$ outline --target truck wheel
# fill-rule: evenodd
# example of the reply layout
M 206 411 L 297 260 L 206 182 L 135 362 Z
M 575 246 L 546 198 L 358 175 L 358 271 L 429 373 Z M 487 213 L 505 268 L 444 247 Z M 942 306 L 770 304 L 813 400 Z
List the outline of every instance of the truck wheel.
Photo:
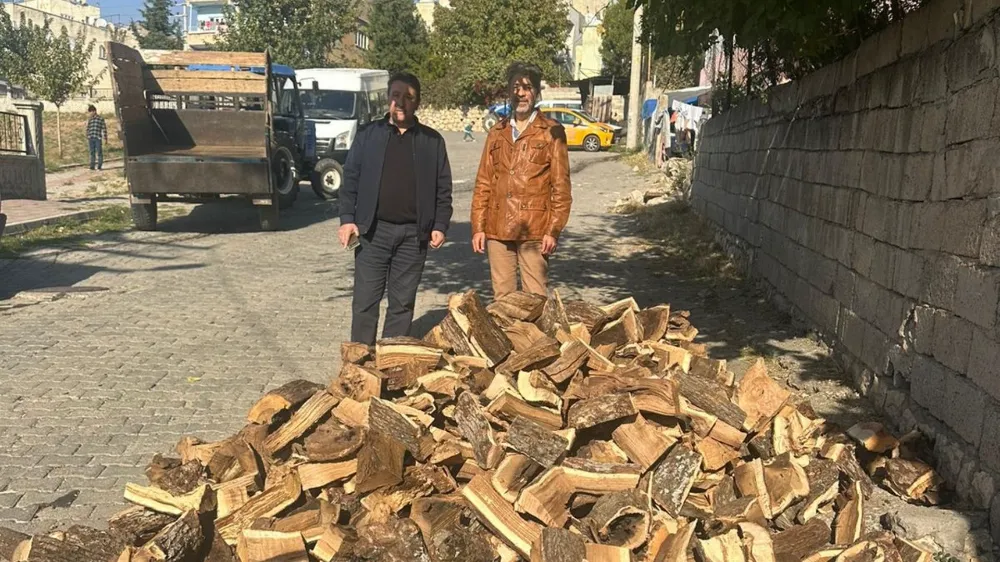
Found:
M 134 227 L 138 230 L 143 231 L 154 231 L 157 227 L 157 203 L 154 195 L 150 195 L 151 203 L 133 204 L 130 205 Z
M 278 197 L 278 205 L 281 210 L 291 207 L 298 195 L 298 184 L 294 158 L 290 149 L 282 145 L 272 154 L 272 164 L 273 184 Z
M 258 209 L 260 227 L 262 231 L 274 231 L 278 230 L 279 220 L 279 206 L 271 204 L 273 205 L 259 206 Z
M 496 114 L 492 112 L 484 118 L 482 124 L 484 131 L 488 132 L 491 129 L 498 123 L 499 119 Z
M 601 143 L 599 138 L 595 135 L 589 135 L 584 139 L 583 144 L 584 150 L 588 152 L 599 152 L 601 148 Z
M 343 168 L 337 161 L 329 159 L 324 159 L 317 164 L 312 176 L 312 187 L 317 196 L 325 200 L 330 200 L 336 198 L 343 181 Z

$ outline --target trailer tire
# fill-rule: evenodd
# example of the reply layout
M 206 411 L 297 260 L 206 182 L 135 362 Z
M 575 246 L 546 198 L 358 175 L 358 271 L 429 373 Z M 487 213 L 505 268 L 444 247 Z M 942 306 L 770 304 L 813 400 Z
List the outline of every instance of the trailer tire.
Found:
M 297 197 L 299 188 L 294 156 L 289 148 L 285 146 L 279 146 L 272 155 L 272 172 L 274 189 L 277 195 L 278 205 L 280 209 L 290 208 L 294 203 Z
M 259 206 L 258 211 L 260 227 L 262 231 L 277 231 L 279 227 L 279 209 L 278 205 L 270 205 Z
M 151 202 L 138 204 L 134 203 L 130 205 L 133 223 L 136 230 L 145 231 L 154 231 L 157 227 L 157 203 L 155 195 L 150 195 Z
M 331 200 L 338 197 L 339 190 L 343 183 L 344 171 L 339 162 L 331 159 L 324 159 L 317 163 L 313 173 L 311 182 L 313 190 L 319 198 L 326 200 Z

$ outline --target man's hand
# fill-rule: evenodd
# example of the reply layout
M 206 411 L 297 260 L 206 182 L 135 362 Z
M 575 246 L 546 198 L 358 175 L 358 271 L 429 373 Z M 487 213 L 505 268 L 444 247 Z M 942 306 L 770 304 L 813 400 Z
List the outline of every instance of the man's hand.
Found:
M 431 248 L 436 249 L 440 248 L 446 241 L 446 237 L 443 231 L 434 230 L 431 234 L 431 239 L 430 244 Z
M 338 231 L 338 238 L 344 248 L 347 247 L 352 234 L 360 236 L 359 231 L 356 224 L 350 223 L 341 225 Z
M 485 244 L 486 238 L 485 233 L 480 232 L 473 235 L 472 240 L 472 248 L 475 253 L 485 253 Z
M 542 254 L 547 256 L 553 254 L 557 246 L 557 238 L 547 235 L 543 236 L 541 248 Z

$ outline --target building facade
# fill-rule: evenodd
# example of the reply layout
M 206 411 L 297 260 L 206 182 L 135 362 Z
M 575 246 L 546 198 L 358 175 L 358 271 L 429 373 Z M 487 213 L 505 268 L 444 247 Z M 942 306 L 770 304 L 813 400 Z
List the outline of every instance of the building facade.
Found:
M 27 25 L 42 25 L 46 19 L 50 19 L 53 33 L 60 33 L 62 28 L 66 29 L 70 37 L 75 39 L 81 31 L 86 41 L 95 41 L 88 69 L 95 81 L 89 92 L 81 92 L 79 97 L 84 97 L 96 101 L 112 99 L 111 79 L 108 67 L 106 42 L 114 40 L 123 42 L 131 46 L 138 46 L 133 35 L 124 28 L 119 28 L 103 19 L 98 6 L 90 5 L 84 0 L 24 0 L 16 3 L 4 1 L 0 6 L 7 12 L 15 26 L 20 25 L 22 17 Z
M 429 30 L 433 30 L 434 18 L 434 10 L 439 5 L 449 9 L 452 6 L 450 0 L 415 0 L 415 6 L 418 14 Z

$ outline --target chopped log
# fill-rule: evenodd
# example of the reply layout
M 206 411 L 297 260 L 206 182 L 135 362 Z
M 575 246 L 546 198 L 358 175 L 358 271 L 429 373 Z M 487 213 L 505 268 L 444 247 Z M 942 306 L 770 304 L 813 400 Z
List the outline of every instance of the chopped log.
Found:
M 467 291 L 450 311 L 462 330 L 468 338 L 475 355 L 486 358 L 488 366 L 492 367 L 500 364 L 507 358 L 513 348 L 511 342 L 487 312 L 475 291 Z
M 294 413 L 290 419 L 265 439 L 263 446 L 266 453 L 272 457 L 282 449 L 310 429 L 338 403 L 340 399 L 322 390 L 317 392 L 298 409 Z
M 599 307 L 609 318 L 614 319 L 620 318 L 626 311 L 630 310 L 634 313 L 638 312 L 641 310 L 633 297 L 628 297 L 618 301 Z
M 316 429 L 305 438 L 303 444 L 304 454 L 311 462 L 330 462 L 343 460 L 355 454 L 360 448 L 364 440 L 366 430 L 361 427 L 348 427 L 341 424 L 336 419 L 330 419 L 316 427 Z
M 249 496 L 248 487 L 245 482 L 240 479 L 236 479 L 225 483 L 215 488 L 217 503 L 216 517 L 221 518 L 226 516 L 240 508 L 249 501 Z
M 341 358 L 342 364 L 353 364 L 360 365 L 373 358 L 373 349 L 369 346 L 365 344 L 354 342 L 345 342 L 341 342 Z
M 895 537 L 893 541 L 903 561 L 904 562 L 931 562 L 934 554 L 918 544 L 901 537 Z
M 596 348 L 606 345 L 611 345 L 615 348 L 621 347 L 630 343 L 639 343 L 643 338 L 642 328 L 634 311 L 628 308 L 620 317 L 606 325 L 602 331 L 592 336 L 590 346 Z
M 593 461 L 608 464 L 627 464 L 630 460 L 627 454 L 611 441 L 593 440 L 577 449 L 577 457 L 584 458 Z
M 323 534 L 317 542 L 312 552 L 313 556 L 323 562 L 330 562 L 345 550 L 348 545 L 356 540 L 351 533 L 343 528 L 336 525 L 330 525 L 325 529 Z
M 191 562 L 200 559 L 199 555 L 205 540 L 197 511 L 192 510 L 186 512 L 176 520 L 162 529 L 150 542 L 143 547 L 141 552 L 148 553 L 151 560 L 167 562 Z
M 449 350 L 456 355 L 471 356 L 475 356 L 475 351 L 470 342 L 468 337 L 459 324 L 454 315 L 449 312 L 445 317 L 433 330 L 434 337 L 440 341 L 432 342 L 437 344 L 444 349 Z
M 505 456 L 491 477 L 491 483 L 498 493 L 509 503 L 514 503 L 522 489 L 532 481 L 544 468 L 524 454 L 513 453 Z
M 126 545 L 139 546 L 147 542 L 164 527 L 174 521 L 175 517 L 169 514 L 163 513 L 140 506 L 133 506 L 114 515 L 108 521 L 109 534 Z
M 773 443 L 773 435 L 769 427 L 767 430 L 758 434 L 748 442 L 748 449 L 753 456 L 762 460 L 769 460 L 776 456 Z
M 295 408 L 302 404 L 317 392 L 323 389 L 323 385 L 304 380 L 295 380 L 269 392 L 256 402 L 249 412 L 247 418 L 249 422 L 259 424 L 269 424 L 279 412 Z
M 435 448 L 435 442 L 424 426 L 415 422 L 401 412 L 402 407 L 385 400 L 374 398 L 370 400 L 369 415 L 369 430 L 380 432 L 403 444 L 410 453 L 418 460 L 422 462 L 427 460 Z
M 867 450 L 872 452 L 881 454 L 886 453 L 896 448 L 900 445 L 899 440 L 886 431 L 882 424 L 875 422 L 864 422 L 853 425 L 847 432 L 848 435 L 859 443 Z
M 786 404 L 790 395 L 789 391 L 784 388 L 768 376 L 766 367 L 763 359 L 757 359 L 746 372 L 740 381 L 736 391 L 736 401 L 738 405 L 746 414 L 746 419 L 743 428 L 749 431 L 757 431 L 768 424 L 781 410 Z
M 213 495 L 208 493 L 208 485 L 201 485 L 190 493 L 176 496 L 158 488 L 147 487 L 127 482 L 124 495 L 125 499 L 134 503 L 155 511 L 172 515 L 180 515 L 189 510 L 193 510 L 201 512 L 210 511 L 215 507 Z
M 445 370 L 437 371 L 418 377 L 417 381 L 421 388 L 436 396 L 442 396 L 454 399 L 456 395 L 460 378 L 458 374 L 454 372 Z
M 794 462 L 790 454 L 786 453 L 781 455 L 763 467 L 763 475 L 772 517 L 781 513 L 796 501 L 807 496 L 810 491 L 809 481 L 803 468 Z
M 765 481 L 763 465 L 759 458 L 738 466 L 734 470 L 733 475 L 736 486 L 742 496 L 756 497 L 759 503 L 764 516 L 768 519 L 773 519 L 776 514 L 771 505 L 767 488 Z
M 685 520 L 681 519 L 675 532 L 669 533 L 664 526 L 660 528 L 659 534 L 665 537 L 655 541 L 651 540 L 651 547 L 647 559 L 652 562 L 688 562 L 687 553 L 696 525 Z
M 693 483 L 699 474 L 702 461 L 701 454 L 689 448 L 683 444 L 676 444 L 668 453 L 652 470 L 649 485 L 649 493 L 653 500 L 672 517 L 677 517 L 691 489 Z
M 196 460 L 200 462 L 203 466 L 208 466 L 210 460 L 215 451 L 226 443 L 226 441 L 221 441 L 210 443 L 204 443 L 200 440 L 191 436 L 187 436 L 180 439 L 174 450 L 181 456 L 181 461 L 185 463 Z
M 678 377 L 680 384 L 680 393 L 696 407 L 715 416 L 720 420 L 735 428 L 743 427 L 747 414 L 737 405 L 731 401 L 726 393 L 718 384 L 694 375 L 682 375 Z
M 633 404 L 638 411 L 650 414 L 656 414 L 666 416 L 679 416 L 682 412 L 682 404 L 677 385 L 675 381 L 660 379 L 647 379 L 632 382 L 627 388 L 631 393 Z
M 419 498 L 412 503 L 410 517 L 419 528 L 432 559 L 436 562 L 493 562 L 497 553 L 490 545 L 486 537 L 490 535 L 476 522 L 471 525 L 463 525 L 461 522 L 467 507 L 460 497 L 444 497 L 442 498 Z
M 562 399 L 559 395 L 559 391 L 552 382 L 547 379 L 544 375 L 537 371 L 526 372 L 522 371 L 518 373 L 517 382 L 517 389 L 522 398 L 531 403 L 550 407 L 556 409 L 561 409 L 562 405 Z
M 358 455 L 356 480 L 358 493 L 366 493 L 382 487 L 395 485 L 402 482 L 405 451 L 405 446 L 390 436 L 377 431 L 368 431 Z
M 841 545 L 850 545 L 859 540 L 864 533 L 864 496 L 859 482 L 854 482 L 849 492 L 838 500 L 839 508 L 835 522 L 834 535 L 834 544 Z
M 458 398 L 455 418 L 459 432 L 472 446 L 476 461 L 482 469 L 488 470 L 496 466 L 503 456 L 502 449 L 496 440 L 494 432 L 485 415 L 485 411 L 481 406 L 477 398 L 470 392 L 463 392 Z
M 632 557 L 631 552 L 627 549 L 613 546 L 591 543 L 586 543 L 587 562 L 632 562 Z
M 587 517 L 582 521 L 589 531 L 592 538 L 598 543 L 621 547 L 631 550 L 639 547 L 644 544 L 648 538 L 651 519 L 644 493 L 634 489 L 605 495 L 598 499 Z
M 558 291 L 554 290 L 543 307 L 542 313 L 536 322 L 536 324 L 543 332 L 551 337 L 555 337 L 557 332 L 560 330 L 568 331 L 571 323 L 568 317 L 564 306 Z
M 805 470 L 806 477 L 809 483 L 810 492 L 804 501 L 801 509 L 795 519 L 800 523 L 806 523 L 817 515 L 821 507 L 835 500 L 839 491 L 839 471 L 834 462 L 824 459 L 812 459 Z
M 586 344 L 578 340 L 572 340 L 560 346 L 560 356 L 556 361 L 541 370 L 557 384 L 561 384 L 570 379 L 586 362 L 589 356 L 589 351 Z
M 516 320 L 527 322 L 533 322 L 541 316 L 546 300 L 546 296 L 520 291 L 516 291 L 501 296 L 496 299 L 487 307 L 487 311 L 492 314 L 504 316 Z
M 538 539 L 541 533 L 541 527 L 524 519 L 495 491 L 490 483 L 490 477 L 484 473 L 473 478 L 462 490 L 462 496 L 467 500 L 481 522 L 495 533 L 522 556 L 529 558 L 532 544 Z
M 502 329 L 512 344 L 514 353 L 522 353 L 531 348 L 535 343 L 543 340 L 556 341 L 543 333 L 535 324 L 527 322 L 515 321 L 510 325 Z
M 710 436 L 698 442 L 696 448 L 703 458 L 703 467 L 705 471 L 714 472 L 723 468 L 740 457 L 739 451 L 732 448 L 716 440 Z
M 497 371 L 515 374 L 521 371 L 541 368 L 546 366 L 559 357 L 560 353 L 560 346 L 559 341 L 547 337 L 534 343 L 530 348 L 519 353 L 514 352 L 502 363 L 496 367 Z
M 208 475 L 216 482 L 225 482 L 249 475 L 253 475 L 262 471 L 253 447 L 238 435 L 226 440 L 215 450 L 206 466 Z
M 280 483 L 251 498 L 248 502 L 228 515 L 216 520 L 216 529 L 228 545 L 236 545 L 242 531 L 249 528 L 258 518 L 275 516 L 299 499 L 302 491 L 296 472 L 292 471 L 285 475 Z
M 691 375 L 725 387 L 732 387 L 734 380 L 734 375 L 728 371 L 726 360 L 719 360 L 701 356 L 692 356 L 690 371 Z
M 878 542 L 871 540 L 860 540 L 843 550 L 836 558 L 836 562 L 882 562 L 890 560 L 884 548 Z M 893 546 L 889 543 L 893 553 L 898 554 Z
M 753 562 L 775 562 L 775 557 L 770 533 L 764 526 L 749 522 L 741 522 L 738 526 L 743 538 L 743 542 L 745 550 L 749 557 Z
M 506 437 L 506 445 L 512 449 L 527 456 L 540 465 L 547 468 L 553 466 L 571 445 L 565 438 L 526 418 L 518 416 L 511 425 Z
M 580 536 L 565 529 L 544 528 L 532 546 L 530 554 L 530 562 L 585 562 L 587 558 L 587 551 L 584 540 Z
M 614 441 L 628 456 L 633 461 L 647 470 L 656 463 L 677 440 L 673 437 L 663 428 L 645 419 L 641 415 L 637 415 L 635 422 L 619 425 L 612 433 Z
M 376 343 L 375 358 L 376 368 L 381 371 L 406 366 L 412 366 L 428 368 L 433 368 L 438 365 L 442 357 L 441 350 L 417 339 L 405 337 L 384 339 Z
M 203 475 L 204 467 L 199 461 L 194 460 L 183 463 L 179 460 L 156 454 L 145 470 L 146 477 L 153 485 L 176 495 L 182 495 L 190 492 L 197 488 Z
M 349 478 L 358 472 L 358 459 L 353 459 L 349 461 L 325 463 L 307 463 L 300 465 L 296 468 L 303 489 L 309 490 L 323 487 L 335 482 Z
M 309 555 L 301 533 L 250 529 L 245 529 L 240 535 L 237 548 L 237 554 L 241 562 L 272 562 L 276 561 L 287 562 L 309 562 Z
M 514 394 L 508 391 L 504 391 L 487 405 L 486 412 L 511 421 L 517 417 L 522 416 L 532 420 L 551 430 L 563 429 L 563 422 L 561 414 L 544 408 L 532 406 Z
M 698 540 L 695 544 L 695 550 L 704 562 L 745 562 L 747 559 L 744 553 L 743 543 L 735 529 L 726 533 L 709 538 L 705 540 Z
M 331 395 L 339 397 L 349 397 L 359 402 L 363 402 L 373 397 L 380 397 L 382 384 L 381 373 L 350 363 L 344 363 L 339 375 L 331 382 L 327 390 Z
M 636 415 L 637 411 L 628 394 L 617 394 L 615 395 L 579 401 L 570 406 L 567 415 L 567 426 L 580 429 L 590 428 L 603 423 Z
M 643 329 L 643 341 L 659 341 L 664 337 L 669 327 L 670 309 L 670 305 L 658 305 L 641 311 L 636 315 Z
M 733 499 L 724 503 L 720 502 L 712 514 L 713 522 L 718 526 L 724 529 L 731 528 L 742 522 L 749 522 L 762 524 L 766 524 L 766 521 L 761 510 L 760 505 L 756 498 L 752 496 L 742 497 L 743 498 Z
M 938 483 L 939 478 L 933 468 L 919 461 L 896 458 L 886 460 L 886 482 L 891 491 L 903 498 L 919 501 L 927 490 Z
M 63 541 L 51 536 L 43 535 L 35 535 L 27 541 L 22 543 L 13 553 L 12 562 L 75 562 L 101 560 L 101 555 L 73 543 Z
M 611 318 L 599 307 L 582 300 L 568 300 L 564 302 L 564 308 L 568 319 L 571 324 L 576 323 L 582 323 L 587 330 L 592 334 L 599 332 Z
M 869 498 L 874 491 L 874 485 L 869 476 L 860 465 L 855 455 L 853 445 L 843 448 L 841 453 L 838 457 L 831 459 L 836 462 L 838 468 L 847 478 L 850 483 L 859 482 L 862 484 L 863 495 Z
M 13 560 L 15 551 L 20 544 L 31 539 L 31 536 L 5 527 L 0 527 L 0 560 Z
M 99 555 L 102 560 L 111 560 L 118 556 L 126 546 L 121 540 L 106 531 L 78 525 L 73 525 L 61 534 L 61 539 L 66 542 Z M 0 528 L 0 559 L 4 559 L 2 554 L 3 530 Z
M 532 515 L 547 525 L 558 527 L 564 526 L 569 517 L 567 507 L 574 493 L 604 494 L 635 488 L 639 481 L 638 471 L 631 472 L 625 467 L 610 465 L 602 466 L 577 459 L 567 459 L 564 464 L 547 470 L 533 482 L 522 490 L 514 506 L 518 511 Z
M 667 372 L 672 369 L 677 368 L 686 373 L 690 371 L 693 356 L 689 351 L 684 348 L 661 342 L 646 342 L 656 358 L 660 372 Z
M 807 523 L 776 534 L 772 536 L 773 551 L 777 562 L 799 562 L 803 560 L 809 555 L 828 545 L 831 537 L 831 529 L 821 518 L 814 518 Z
M 822 547 L 821 547 L 801 559 L 801 562 L 830 562 L 839 561 L 841 556 L 845 550 L 842 546 L 838 547 L 838 546 L 827 545 Z

